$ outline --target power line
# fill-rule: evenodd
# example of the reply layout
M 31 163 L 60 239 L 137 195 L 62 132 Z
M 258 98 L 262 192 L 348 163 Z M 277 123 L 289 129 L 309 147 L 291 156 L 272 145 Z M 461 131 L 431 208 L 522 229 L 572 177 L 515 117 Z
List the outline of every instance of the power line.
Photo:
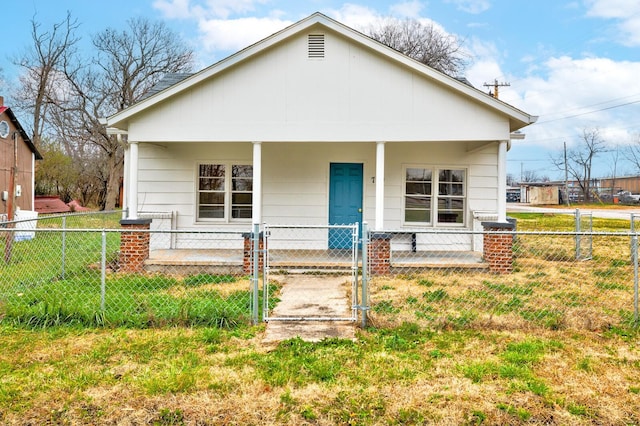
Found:
M 582 110 L 588 108 L 611 103 L 613 102 L 636 97 L 640 95 L 640 93 L 634 93 L 636 94 L 615 98 L 606 100 L 592 104 L 581 106 L 579 106 L 561 111 L 556 112 L 554 113 L 544 114 L 545 116 L 550 115 L 558 115 L 563 113 L 567 113 L 578 110 Z
M 557 121 L 573 118 L 594 113 L 613 109 L 634 104 L 640 103 L 640 100 L 633 101 L 604 108 L 599 109 L 578 114 L 562 117 L 554 119 L 551 119 L 544 121 L 537 122 L 538 125 L 544 124 Z

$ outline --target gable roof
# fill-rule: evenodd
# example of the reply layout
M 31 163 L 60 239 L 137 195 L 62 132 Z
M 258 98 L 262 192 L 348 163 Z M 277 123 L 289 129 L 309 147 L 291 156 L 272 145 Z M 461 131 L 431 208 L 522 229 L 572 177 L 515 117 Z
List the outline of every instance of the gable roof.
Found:
M 20 134 L 23 140 L 34 154 L 36 160 L 42 160 L 43 158 L 33 143 L 30 139 L 18 120 L 10 108 L 5 106 L 0 106 L 0 116 L 4 113 L 9 117 L 14 126 Z
M 175 83 L 166 87 L 157 87 L 155 92 L 139 102 L 106 118 L 104 122 L 108 128 L 114 128 L 127 131 L 129 119 L 139 113 L 218 74 L 251 57 L 287 39 L 316 25 L 321 25 L 400 64 L 407 67 L 429 79 L 509 117 L 510 131 L 512 132 L 533 123 L 537 120 L 537 116 L 532 116 L 473 87 L 464 80 L 456 79 L 419 62 L 321 13 L 317 12 L 299 21 L 268 37 L 194 74 L 190 75 L 182 74 L 177 77 Z M 163 83 L 171 82 L 171 78 Z

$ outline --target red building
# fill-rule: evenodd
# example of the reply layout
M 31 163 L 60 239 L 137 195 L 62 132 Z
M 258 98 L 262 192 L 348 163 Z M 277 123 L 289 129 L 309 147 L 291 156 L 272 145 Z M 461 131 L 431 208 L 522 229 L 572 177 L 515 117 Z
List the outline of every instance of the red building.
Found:
M 9 107 L 4 106 L 4 99 L 0 95 L 0 215 L 12 221 L 16 209 L 25 210 L 34 210 L 34 182 L 35 160 L 40 160 L 42 157 Z

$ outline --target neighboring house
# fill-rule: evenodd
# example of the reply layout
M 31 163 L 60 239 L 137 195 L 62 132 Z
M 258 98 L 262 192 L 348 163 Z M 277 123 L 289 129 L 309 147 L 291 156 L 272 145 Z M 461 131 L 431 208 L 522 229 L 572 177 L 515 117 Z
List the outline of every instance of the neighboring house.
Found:
M 14 218 L 13 214 L 17 210 L 30 211 L 34 210 L 34 182 L 35 160 L 40 160 L 42 157 L 28 136 L 10 108 L 4 106 L 4 99 L 0 96 L 0 192 L 2 201 L 0 209 L 0 214 L 10 219 Z
M 177 230 L 203 230 L 217 228 L 250 230 L 251 223 L 286 224 L 323 224 L 368 222 L 370 228 L 379 231 L 422 229 L 477 229 L 480 219 L 506 223 L 506 156 L 512 133 L 534 122 L 536 118 L 460 81 L 419 63 L 318 12 L 249 47 L 193 75 L 181 75 L 140 102 L 104 120 L 110 133 L 126 135 L 125 174 L 125 207 L 132 222 L 141 217 L 140 212 L 177 212 Z M 216 241 L 195 241 L 177 234 L 176 248 L 215 248 Z M 450 249 L 473 250 L 473 238 L 463 232 Z M 308 241 L 308 248 L 333 248 L 335 243 L 326 237 Z M 418 250 L 436 249 L 428 240 L 418 241 Z M 400 236 L 396 244 L 407 244 Z

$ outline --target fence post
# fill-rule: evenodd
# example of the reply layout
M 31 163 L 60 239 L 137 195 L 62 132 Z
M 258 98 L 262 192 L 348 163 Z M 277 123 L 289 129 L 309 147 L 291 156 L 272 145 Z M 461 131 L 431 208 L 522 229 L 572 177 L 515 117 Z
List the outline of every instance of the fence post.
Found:
M 575 215 L 575 247 L 576 245 L 575 252 L 575 256 L 576 260 L 580 260 L 581 254 L 581 248 L 580 250 L 581 242 L 581 238 L 580 234 L 581 228 L 581 217 L 580 210 L 576 208 Z
M 66 216 L 62 216 L 62 254 L 61 263 L 62 261 L 61 270 L 61 276 L 63 280 L 65 278 L 66 264 Z
M 352 263 L 353 281 L 353 285 L 354 297 L 351 299 L 356 303 L 352 307 L 352 313 L 354 309 L 359 309 L 361 299 L 360 296 L 361 291 L 359 283 L 359 271 L 358 267 L 359 259 L 359 249 L 361 249 L 362 243 L 362 238 L 358 232 L 362 228 L 357 221 L 353 227 L 352 234 Z
M 259 289 L 260 251 L 260 223 L 254 223 L 251 236 L 252 242 L 252 261 L 253 265 L 252 272 L 252 279 L 253 287 L 252 294 L 253 298 L 252 305 L 252 320 L 254 325 L 258 324 L 259 316 L 259 300 L 258 293 Z
M 631 241 L 631 252 L 632 260 L 634 275 L 634 324 L 638 326 L 639 314 L 639 310 L 638 306 L 639 298 L 639 290 L 638 285 L 639 281 L 638 272 L 638 233 L 633 233 Z
M 368 302 L 369 299 L 368 294 L 368 266 L 369 234 L 367 222 L 363 222 L 362 227 L 362 281 L 362 285 L 360 306 L 361 314 L 361 320 L 362 328 L 366 328 L 367 324 L 367 313 L 369 309 Z
M 101 310 L 103 314 L 105 310 L 106 286 L 106 232 L 103 228 L 101 236 L 102 236 L 101 257 Z

